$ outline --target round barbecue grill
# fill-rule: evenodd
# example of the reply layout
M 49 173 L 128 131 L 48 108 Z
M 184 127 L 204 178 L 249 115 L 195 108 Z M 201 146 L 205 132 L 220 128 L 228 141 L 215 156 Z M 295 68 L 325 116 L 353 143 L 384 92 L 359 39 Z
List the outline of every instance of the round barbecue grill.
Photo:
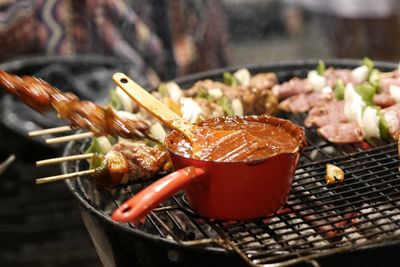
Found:
M 148 183 L 136 183 L 100 191 L 95 189 L 93 181 L 85 177 L 67 181 L 67 186 L 78 201 L 83 220 L 89 232 L 101 261 L 106 266 L 260 266 L 315 265 L 321 263 L 325 266 L 341 265 L 363 266 L 390 265 L 395 257 L 394 251 L 399 250 L 400 238 L 400 180 L 397 144 L 383 141 L 372 145 L 368 150 L 358 144 L 350 145 L 335 145 L 319 138 L 314 129 L 306 129 L 308 146 L 303 150 L 299 165 L 295 175 L 291 193 L 285 206 L 276 213 L 261 218 L 245 221 L 217 221 L 200 217 L 189 208 L 183 195 L 177 194 L 152 211 L 146 218 L 144 224 L 137 227 L 133 225 L 114 222 L 110 215 L 121 203 L 144 187 Z M 317 61 L 302 61 L 298 62 L 246 66 L 253 74 L 261 72 L 276 72 L 280 82 L 286 81 L 294 76 L 305 77 L 309 71 L 315 68 Z M 198 80 L 207 78 L 220 80 L 224 71 L 235 71 L 237 67 L 216 70 L 185 77 L 175 80 L 185 89 Z M 333 163 L 345 170 L 345 183 L 327 187 L 324 180 L 326 163 Z M 64 150 L 64 156 L 82 153 L 88 144 L 87 140 L 70 142 Z M 359 65 L 360 61 L 350 60 L 327 60 L 326 65 L 338 68 L 353 68 Z M 69 162 L 62 165 L 63 173 L 75 172 L 87 168 L 85 162 Z M 302 125 L 306 114 L 278 114 Z M 375 65 L 382 71 L 394 70 L 398 65 L 379 62 Z

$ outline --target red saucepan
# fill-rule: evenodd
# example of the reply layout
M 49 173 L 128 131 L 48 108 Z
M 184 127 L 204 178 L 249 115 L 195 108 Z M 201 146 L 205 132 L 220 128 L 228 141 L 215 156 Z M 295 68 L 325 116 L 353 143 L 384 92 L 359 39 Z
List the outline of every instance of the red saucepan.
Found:
M 225 220 L 233 220 L 248 219 L 267 215 L 277 210 L 285 203 L 292 184 L 292 179 L 299 157 L 299 151 L 305 140 L 303 129 L 289 121 L 267 116 L 251 116 L 242 118 L 245 120 L 271 124 L 282 128 L 293 136 L 297 143 L 296 148 L 289 152 L 275 155 L 261 160 L 246 162 L 225 162 L 207 161 L 184 157 L 171 150 L 172 145 L 179 133 L 174 131 L 166 137 L 165 143 L 176 171 L 155 182 L 125 202 L 113 213 L 112 218 L 117 221 L 126 222 L 136 222 L 145 216 L 150 211 L 166 199 L 178 191 L 183 190 L 192 209 L 199 214 L 211 218 Z

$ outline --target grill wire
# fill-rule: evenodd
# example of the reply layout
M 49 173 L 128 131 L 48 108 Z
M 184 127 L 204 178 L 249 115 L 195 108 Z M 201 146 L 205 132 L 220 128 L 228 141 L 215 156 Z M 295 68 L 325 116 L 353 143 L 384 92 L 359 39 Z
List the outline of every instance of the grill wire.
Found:
M 290 195 L 286 204 L 281 210 L 263 218 L 245 221 L 225 222 L 212 220 L 198 216 L 188 206 L 182 193 L 175 195 L 151 212 L 142 225 L 138 226 L 139 230 L 167 239 L 172 240 L 184 246 L 221 246 L 226 249 L 236 251 L 252 266 L 267 266 L 271 264 L 285 266 L 336 253 L 387 242 L 400 237 L 400 184 L 398 151 L 396 143 L 386 143 L 364 150 L 359 145 L 334 145 L 317 137 L 316 130 L 306 129 L 308 145 L 302 152 Z M 127 185 L 103 191 L 96 190 L 90 179 L 78 178 L 76 187 L 88 202 L 106 215 L 110 215 L 121 203 L 132 196 L 151 181 L 144 183 Z M 324 178 L 327 163 L 335 164 L 345 171 L 345 182 L 327 186 Z M 81 161 L 70 165 L 70 172 L 88 168 Z M 305 115 L 291 115 L 290 119 L 298 123 L 304 121 Z M 88 145 L 84 142 L 79 146 L 75 146 L 78 152 Z M 135 228 L 133 224 L 128 224 L 130 228 Z

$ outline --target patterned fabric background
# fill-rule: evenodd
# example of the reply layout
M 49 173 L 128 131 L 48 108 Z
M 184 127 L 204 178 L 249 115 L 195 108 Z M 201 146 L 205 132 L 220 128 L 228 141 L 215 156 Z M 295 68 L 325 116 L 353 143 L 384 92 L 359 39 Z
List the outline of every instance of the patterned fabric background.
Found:
M 29 55 L 48 54 L 68 55 L 93 53 L 98 54 L 110 55 L 131 60 L 146 72 L 153 69 L 162 80 L 190 73 L 227 65 L 229 61 L 228 40 L 223 6 L 216 0 L 207 1 L 183 0 L 164 1 L 156 0 L 151 1 L 141 0 L 136 1 L 120 0 L 4 0 L 0 2 L 0 61 Z

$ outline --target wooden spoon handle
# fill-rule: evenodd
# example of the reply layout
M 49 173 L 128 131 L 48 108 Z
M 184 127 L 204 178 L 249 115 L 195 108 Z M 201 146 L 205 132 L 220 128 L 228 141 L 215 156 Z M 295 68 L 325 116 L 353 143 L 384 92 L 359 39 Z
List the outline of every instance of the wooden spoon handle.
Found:
M 129 96 L 133 99 L 142 107 L 149 112 L 155 117 L 164 123 L 168 126 L 179 131 L 183 134 L 190 140 L 190 132 L 193 125 L 186 121 L 177 114 L 170 109 L 153 96 L 123 73 L 115 73 L 113 76 L 113 81 Z

